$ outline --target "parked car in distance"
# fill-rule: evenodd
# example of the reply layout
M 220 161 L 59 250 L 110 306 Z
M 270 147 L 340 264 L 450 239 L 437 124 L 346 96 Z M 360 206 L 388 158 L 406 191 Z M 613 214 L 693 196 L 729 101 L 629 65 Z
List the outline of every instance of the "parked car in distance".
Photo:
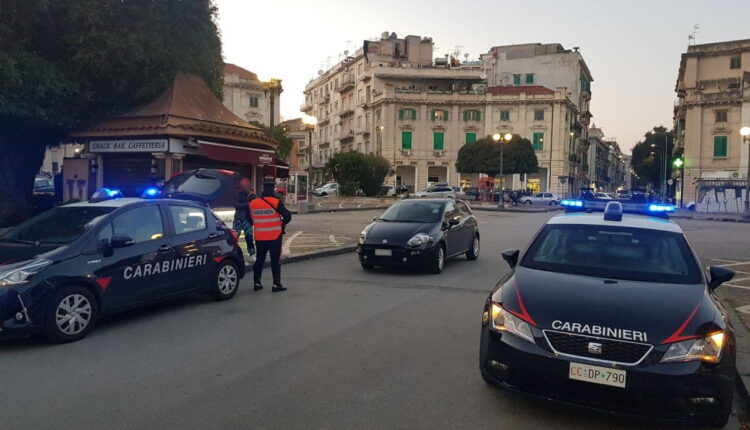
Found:
M 426 189 L 426 190 L 414 193 L 414 197 L 425 198 L 445 198 L 447 197 L 452 198 L 456 198 L 456 193 L 453 188 L 446 184 L 442 183 L 443 184 L 436 184 Z
M 455 197 L 461 199 L 465 199 L 466 196 L 464 191 L 459 187 L 452 187 L 453 191 L 454 189 Z
M 594 195 L 595 199 L 604 200 L 612 200 L 615 198 L 614 197 L 611 193 L 597 192 L 598 193 L 594 193 Z
M 314 194 L 321 197 L 334 196 L 338 196 L 339 188 L 339 183 L 329 183 L 325 185 L 314 190 Z
M 555 193 L 550 193 L 547 192 L 543 193 L 537 193 L 531 196 L 526 196 L 521 199 L 522 204 L 530 204 L 554 205 L 558 204 L 560 200 L 559 196 Z
M 55 190 L 54 189 L 54 180 L 49 178 L 37 177 L 35 179 L 33 191 L 36 194 L 54 194 Z
M 396 188 L 392 186 L 386 185 L 382 185 L 381 188 L 380 195 L 388 197 L 395 196 L 397 195 Z
M 464 200 L 479 200 L 481 195 L 481 190 L 477 187 L 469 187 L 464 193 Z

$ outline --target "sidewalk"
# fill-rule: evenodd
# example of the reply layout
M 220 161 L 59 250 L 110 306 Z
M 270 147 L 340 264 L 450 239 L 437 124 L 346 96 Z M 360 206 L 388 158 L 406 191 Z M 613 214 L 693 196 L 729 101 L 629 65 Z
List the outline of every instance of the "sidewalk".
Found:
M 674 214 L 670 215 L 670 218 L 677 219 L 689 219 L 711 221 L 733 222 L 744 223 L 750 223 L 750 219 L 744 218 L 743 214 L 733 213 L 708 213 L 691 211 L 683 209 L 678 209 Z

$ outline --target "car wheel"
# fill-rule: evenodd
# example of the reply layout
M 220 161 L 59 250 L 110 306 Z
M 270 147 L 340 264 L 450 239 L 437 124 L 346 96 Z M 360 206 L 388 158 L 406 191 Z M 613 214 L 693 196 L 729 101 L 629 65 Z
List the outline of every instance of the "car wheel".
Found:
M 375 266 L 375 265 L 370 263 L 360 262 L 361 265 L 364 270 L 372 270 Z
M 322 192 L 321 194 L 320 192 L 320 197 L 326 197 L 327 195 L 327 193 L 326 192 Z
M 530 205 L 533 203 L 529 200 L 526 200 L 524 203 L 528 205 Z
M 720 428 L 724 428 L 726 425 L 732 413 L 733 396 L 733 391 L 730 391 L 729 394 L 718 399 L 719 403 L 709 416 L 707 420 L 707 424 L 713 427 Z
M 92 293 L 88 289 L 78 286 L 67 286 L 56 292 L 50 302 L 45 316 L 44 329 L 45 336 L 50 342 L 65 343 L 79 340 L 86 336 L 94 327 L 98 310 L 98 304 Z
M 443 271 L 445 262 L 445 249 L 444 245 L 440 244 L 438 246 L 434 256 L 432 264 L 430 268 L 430 272 L 434 274 L 439 274 Z
M 554 200 L 553 200 L 552 201 L 551 200 L 549 204 L 550 206 L 554 206 L 558 203 Z
M 239 285 L 240 279 L 238 270 L 236 264 L 230 261 L 224 261 L 219 265 L 211 287 L 209 293 L 214 300 L 221 301 L 230 299 L 236 295 Z
M 478 258 L 480 250 L 480 240 L 478 235 L 475 235 L 472 242 L 470 249 L 467 251 L 466 256 L 468 260 L 475 260 Z

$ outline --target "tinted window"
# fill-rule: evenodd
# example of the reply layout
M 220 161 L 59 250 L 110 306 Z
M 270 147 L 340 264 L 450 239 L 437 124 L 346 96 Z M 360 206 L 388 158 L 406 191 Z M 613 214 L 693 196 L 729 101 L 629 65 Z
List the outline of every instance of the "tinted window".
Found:
M 541 198 L 543 194 L 541 193 L 536 194 L 534 197 L 539 198 Z
M 467 217 L 471 215 L 471 211 L 468 208 L 468 207 L 464 202 L 460 201 L 456 201 L 455 203 L 462 217 Z
M 552 194 L 550 193 L 545 193 L 544 196 L 546 198 L 551 198 L 552 196 Z
M 206 220 L 206 215 L 203 209 L 187 206 L 170 205 L 169 207 L 174 228 L 176 234 L 180 234 L 203 230 L 205 230 L 207 225 Z
M 219 191 L 222 185 L 219 179 L 212 176 L 199 174 L 187 174 L 183 175 L 177 176 L 169 181 L 166 185 L 167 189 L 164 191 L 168 194 L 185 193 L 183 192 L 205 195 L 211 195 Z
M 63 206 L 47 211 L 24 222 L 0 237 L 0 240 L 16 240 L 60 244 L 70 243 L 92 228 L 107 214 L 111 212 L 116 208 L 110 207 L 67 207 Z
M 99 240 L 108 238 L 114 235 L 120 235 L 127 236 L 133 239 L 135 243 L 145 242 L 162 238 L 164 234 L 161 214 L 158 205 L 150 205 L 132 209 L 119 215 L 98 234 Z
M 408 222 L 431 223 L 436 223 L 441 219 L 443 211 L 443 203 L 431 202 L 407 201 L 391 205 L 379 219 L 387 222 Z
M 529 268 L 556 272 L 618 279 L 669 283 L 696 284 L 701 282 L 699 269 L 682 234 L 662 231 L 603 226 L 565 225 L 547 225 L 534 241 L 524 257 L 521 266 Z
M 461 219 L 460 218 L 460 213 L 455 204 L 453 200 L 446 202 L 444 219 L 446 223 L 447 222 L 452 219 L 457 218 Z

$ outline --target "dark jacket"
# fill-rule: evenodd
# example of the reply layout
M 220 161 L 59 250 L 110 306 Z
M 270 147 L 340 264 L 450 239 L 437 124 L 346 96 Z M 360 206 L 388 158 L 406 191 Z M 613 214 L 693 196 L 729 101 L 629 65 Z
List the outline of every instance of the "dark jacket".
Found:
M 238 191 L 236 200 L 234 204 L 235 214 L 235 219 L 249 220 L 249 202 L 257 196 L 253 193 L 249 193 L 242 189 L 239 189 Z

